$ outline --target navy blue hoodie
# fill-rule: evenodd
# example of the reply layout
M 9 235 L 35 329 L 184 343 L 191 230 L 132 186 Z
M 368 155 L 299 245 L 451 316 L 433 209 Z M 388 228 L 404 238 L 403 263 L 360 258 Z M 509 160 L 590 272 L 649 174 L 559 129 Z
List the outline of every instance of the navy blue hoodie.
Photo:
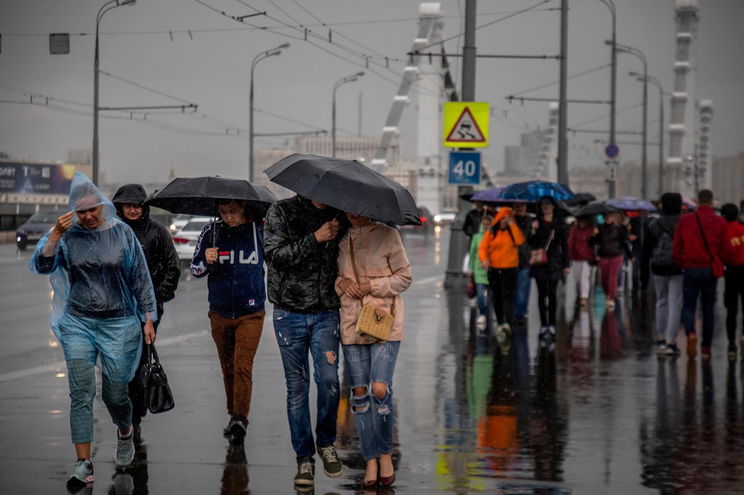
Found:
M 215 263 L 207 264 L 205 258 L 205 251 L 213 245 L 213 223 L 207 224 L 202 231 L 196 246 L 190 268 L 192 275 L 198 278 L 208 275 L 208 295 L 210 311 L 229 318 L 235 318 L 264 310 L 266 293 L 264 279 L 264 249 L 263 226 L 255 222 L 251 222 L 232 228 L 219 219 L 215 224 L 218 259 Z

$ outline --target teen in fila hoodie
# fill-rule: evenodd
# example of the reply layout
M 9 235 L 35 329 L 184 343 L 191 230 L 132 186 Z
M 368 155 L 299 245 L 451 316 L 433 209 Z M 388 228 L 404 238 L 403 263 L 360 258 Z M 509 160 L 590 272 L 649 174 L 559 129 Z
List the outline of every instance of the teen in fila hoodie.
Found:
M 229 227 L 222 219 L 215 221 L 216 239 L 214 244 L 218 249 L 218 260 L 214 263 L 208 264 L 205 255 L 207 249 L 213 246 L 213 224 L 209 223 L 203 229 L 197 244 L 190 268 L 193 276 L 200 278 L 208 275 L 209 309 L 225 317 L 234 318 L 264 310 L 266 292 L 264 278 L 263 226 L 252 221 L 235 227 Z
M 194 277 L 208 277 L 209 316 L 212 336 L 216 346 L 221 366 L 229 421 L 223 432 L 234 445 L 241 445 L 245 438 L 252 393 L 252 378 L 253 362 L 260 341 L 265 313 L 264 256 L 263 227 L 242 201 L 220 201 L 218 208 L 221 219 L 205 226 L 198 241 L 190 268 Z

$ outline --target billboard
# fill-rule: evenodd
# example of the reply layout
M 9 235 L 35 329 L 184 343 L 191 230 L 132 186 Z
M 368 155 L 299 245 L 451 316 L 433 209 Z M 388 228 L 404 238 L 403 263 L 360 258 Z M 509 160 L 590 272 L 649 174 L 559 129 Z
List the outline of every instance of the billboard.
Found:
M 75 165 L 66 164 L 34 163 L 6 161 L 0 161 L 0 193 L 13 194 L 45 194 L 68 195 L 72 178 L 76 169 Z

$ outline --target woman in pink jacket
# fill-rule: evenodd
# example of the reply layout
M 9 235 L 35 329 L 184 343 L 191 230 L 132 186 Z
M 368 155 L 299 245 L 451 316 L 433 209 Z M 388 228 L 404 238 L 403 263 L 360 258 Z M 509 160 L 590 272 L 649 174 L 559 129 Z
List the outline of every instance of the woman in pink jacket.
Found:
M 412 282 L 410 265 L 398 231 L 385 225 L 372 222 L 370 218 L 347 214 L 352 226 L 339 243 L 338 276 L 335 286 L 341 302 L 340 317 L 341 341 L 352 390 L 352 409 L 366 466 L 362 488 L 374 488 L 378 485 L 389 486 L 396 480 L 392 461 L 393 407 L 393 396 L 392 378 L 401 340 L 403 336 L 404 305 L 400 294 L 408 288 Z M 394 322 L 388 341 L 382 341 L 356 332 L 355 328 L 362 308 L 366 303 L 393 314 Z
M 590 239 L 594 233 L 594 225 L 588 217 L 578 217 L 569 234 L 568 242 L 569 256 L 571 260 L 572 270 L 575 278 L 579 284 L 580 305 L 582 309 L 587 309 L 589 305 L 589 298 L 591 287 L 591 282 L 592 268 L 597 262 L 597 257 L 594 247 L 590 245 Z

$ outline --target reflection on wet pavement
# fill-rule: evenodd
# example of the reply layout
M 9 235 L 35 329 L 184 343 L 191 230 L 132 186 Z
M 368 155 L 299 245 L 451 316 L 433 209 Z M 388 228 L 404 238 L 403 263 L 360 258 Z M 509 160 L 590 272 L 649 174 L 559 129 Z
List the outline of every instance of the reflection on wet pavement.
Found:
M 449 351 L 440 356 L 440 376 L 437 384 L 439 421 L 437 457 L 437 489 L 454 493 L 491 492 L 496 480 L 496 493 L 634 493 L 650 489 L 665 493 L 744 493 L 744 397 L 740 389 L 744 375 L 744 363 L 724 360 L 725 335 L 717 335 L 718 350 L 711 363 L 656 355 L 653 351 L 653 297 L 626 292 L 613 309 L 605 311 L 601 288 L 588 309 L 572 304 L 573 294 L 564 295 L 568 303 L 559 327 L 555 353 L 539 350 L 535 322 L 514 326 L 510 348 L 500 349 L 490 329 L 479 331 L 475 322 L 478 310 L 459 293 L 447 294 L 450 320 Z M 725 375 L 725 384 L 716 378 L 717 373 Z
M 448 239 L 436 233 L 429 238 L 406 234 L 406 246 L 414 268 L 414 284 L 406 294 L 406 337 L 394 375 L 394 464 L 399 475 L 394 487 L 378 493 L 623 494 L 640 493 L 729 494 L 744 492 L 744 364 L 727 360 L 722 308 L 718 309 L 712 360 L 707 363 L 682 357 L 657 357 L 653 350 L 653 296 L 625 292 L 612 311 L 606 310 L 601 288 L 595 291 L 587 308 L 580 308 L 570 282 L 559 296 L 559 319 L 555 353 L 540 352 L 536 303 L 533 296 L 528 321 L 514 326 L 510 345 L 499 346 L 490 329 L 478 330 L 475 309 L 462 291 L 445 291 L 441 283 Z M 115 474 L 111 458 L 113 435 L 102 401 L 96 400 L 95 486 L 77 493 L 141 494 L 200 493 L 244 494 L 293 493 L 294 459 L 287 426 L 281 364 L 270 324 L 265 326 L 258 362 L 251 423 L 245 448 L 226 446 L 221 434 L 223 415 L 220 377 L 205 315 L 206 288 L 203 281 L 185 279 L 164 320 L 162 352 L 179 405 L 171 414 L 147 416 L 133 466 Z M 68 401 L 66 379 L 44 365 L 62 360 L 61 349 L 48 347 L 47 316 L 37 310 L 48 305 L 47 287 L 30 275 L 22 262 L 7 275 L 22 285 L 0 291 L 0 299 L 25 304 L 24 310 L 7 309 L 8 321 L 23 321 L 25 325 L 8 325 L 0 394 L 0 424 L 6 454 L 0 461 L 0 493 L 62 493 L 71 462 L 66 425 Z M 358 488 L 365 468 L 348 401 L 349 381 L 341 374 L 342 398 L 339 406 L 337 448 L 345 469 L 342 479 L 316 475 L 316 487 L 308 492 L 320 495 L 377 493 Z M 28 326 L 39 327 L 38 342 L 29 337 Z M 684 336 L 680 334 L 677 344 L 685 350 Z M 29 430 L 40 443 L 29 442 Z

